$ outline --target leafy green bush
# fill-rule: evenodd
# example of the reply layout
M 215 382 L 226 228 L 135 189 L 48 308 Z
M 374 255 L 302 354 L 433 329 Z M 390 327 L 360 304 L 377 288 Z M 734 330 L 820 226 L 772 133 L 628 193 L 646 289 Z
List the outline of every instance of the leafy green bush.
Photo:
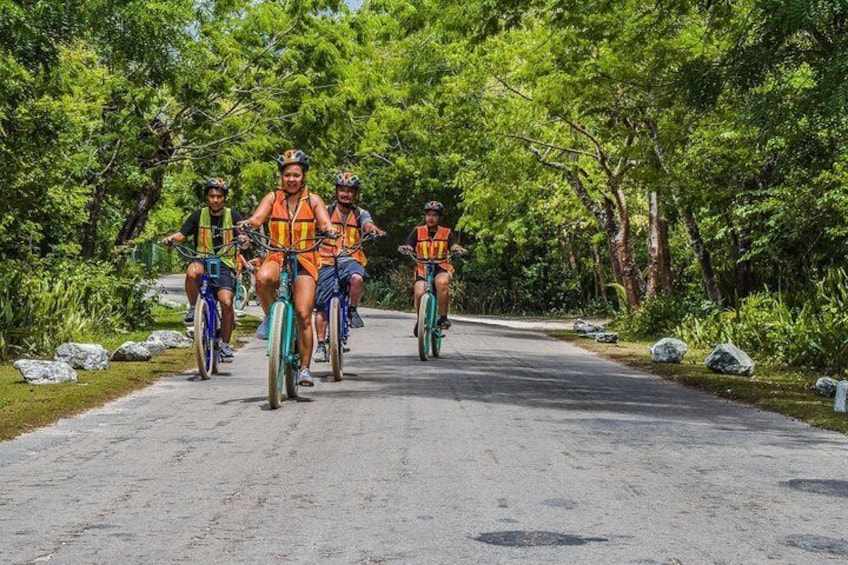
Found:
M 5 359 L 22 354 L 34 355 L 49 354 L 58 345 L 86 334 L 100 334 L 136 328 L 151 322 L 152 298 L 149 297 L 150 285 L 137 270 L 130 268 L 121 272 L 109 263 L 47 260 L 25 262 L 7 261 L 0 262 L 0 358 Z
M 713 309 L 711 303 L 687 296 L 679 297 L 670 297 L 660 296 L 644 303 L 639 311 L 620 320 L 620 329 L 627 335 L 638 338 L 653 337 L 663 335 L 669 335 L 687 316 L 698 313 L 708 312 Z
M 843 269 L 831 270 L 795 307 L 790 307 L 782 294 L 765 292 L 751 295 L 742 300 L 737 308 L 715 311 L 705 316 L 689 315 L 675 329 L 676 336 L 696 347 L 708 348 L 723 342 L 732 342 L 754 357 L 795 366 L 836 371 L 848 369 L 848 276 Z

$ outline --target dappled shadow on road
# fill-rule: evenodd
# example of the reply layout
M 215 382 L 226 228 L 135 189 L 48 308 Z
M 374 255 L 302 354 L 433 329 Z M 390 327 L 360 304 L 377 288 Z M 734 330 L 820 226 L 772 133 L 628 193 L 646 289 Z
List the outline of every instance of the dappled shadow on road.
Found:
M 357 398 L 362 396 L 403 397 L 426 397 L 445 400 L 509 405 L 529 409 L 517 419 L 571 422 L 597 428 L 600 433 L 643 433 L 646 441 L 657 434 L 688 433 L 669 430 L 669 423 L 694 431 L 708 426 L 711 432 L 746 433 L 769 430 L 778 434 L 769 440 L 772 444 L 809 446 L 811 441 L 841 444 L 839 436 L 799 434 L 804 428 L 785 418 L 746 407 L 655 377 L 642 374 L 579 350 L 568 344 L 554 340 L 543 334 L 509 329 L 463 325 L 462 336 L 448 336 L 442 358 L 418 361 L 415 339 L 394 338 L 390 345 L 398 352 L 363 358 L 370 369 L 347 374 L 348 381 L 367 383 L 361 390 L 351 387 L 333 389 L 332 378 L 320 391 L 322 396 Z M 458 348 L 449 346 L 453 337 Z

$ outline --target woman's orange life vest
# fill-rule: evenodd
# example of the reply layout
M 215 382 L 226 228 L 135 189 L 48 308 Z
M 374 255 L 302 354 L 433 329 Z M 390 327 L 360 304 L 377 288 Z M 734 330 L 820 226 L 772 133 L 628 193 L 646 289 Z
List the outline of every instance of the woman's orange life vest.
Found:
M 446 227 L 439 226 L 436 232 L 431 239 L 429 229 L 426 225 L 417 226 L 417 232 L 416 237 L 417 241 L 415 250 L 420 259 L 443 258 L 447 255 L 449 250 L 448 245 L 451 229 Z M 424 279 L 425 275 L 425 266 L 417 263 L 416 268 L 416 275 Z M 441 267 L 450 272 L 454 270 L 449 261 L 440 265 Z
M 335 240 L 326 240 L 319 250 L 321 266 L 333 265 L 335 261 L 335 255 L 340 253 L 345 248 L 349 248 L 358 245 L 361 241 L 362 232 L 359 223 L 359 215 L 354 207 L 346 216 L 342 215 L 338 205 L 333 205 L 331 215 L 331 221 L 334 229 L 343 236 Z M 364 267 L 367 263 L 367 259 L 361 248 L 349 255 Z
M 304 188 L 293 212 L 289 209 L 286 198 L 287 194 L 284 190 L 276 190 L 269 225 L 272 242 L 272 246 L 285 247 L 297 249 L 307 249 L 315 244 L 316 226 L 316 220 L 308 191 Z M 312 278 L 317 280 L 319 258 L 316 251 L 296 255 L 298 260 Z M 266 261 L 276 261 L 282 263 L 283 258 L 281 253 L 271 253 L 266 257 Z

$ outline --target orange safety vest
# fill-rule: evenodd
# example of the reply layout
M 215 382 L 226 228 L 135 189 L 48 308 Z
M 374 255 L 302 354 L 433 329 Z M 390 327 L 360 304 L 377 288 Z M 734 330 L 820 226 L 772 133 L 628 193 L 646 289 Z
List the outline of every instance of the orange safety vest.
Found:
M 211 221 L 211 211 L 209 207 L 205 207 L 201 211 L 198 228 L 196 250 L 201 253 L 213 253 L 213 229 Z M 223 211 L 222 232 L 222 241 L 223 245 L 231 243 L 234 235 L 232 216 L 231 209 L 225 207 Z M 232 269 L 236 269 L 236 248 L 233 246 L 221 256 L 221 262 Z
M 448 243 L 451 232 L 450 228 L 439 226 L 436 232 L 431 239 L 428 228 L 425 224 L 417 227 L 416 242 L 416 252 L 420 258 L 425 259 L 444 257 L 448 252 Z M 425 277 L 425 266 L 417 263 L 416 268 L 416 273 L 421 279 Z M 453 266 L 448 262 L 439 265 L 449 272 L 453 272 Z
M 359 218 L 356 207 L 345 217 L 342 216 L 338 205 L 334 205 L 331 217 L 331 222 L 338 233 L 343 236 L 335 240 L 326 240 L 319 250 L 321 266 L 333 265 L 335 261 L 334 254 L 338 254 L 345 248 L 349 248 L 358 245 L 361 240 L 361 229 L 358 218 Z M 364 267 L 367 263 L 367 259 L 361 248 L 349 255 Z
M 315 244 L 316 222 L 308 191 L 304 188 L 293 214 L 288 208 L 286 200 L 286 192 L 281 190 L 275 190 L 275 198 L 269 222 L 272 246 L 306 249 Z M 298 261 L 307 271 L 312 278 L 317 280 L 319 258 L 316 251 L 297 255 Z M 282 254 L 270 253 L 266 260 L 282 261 Z

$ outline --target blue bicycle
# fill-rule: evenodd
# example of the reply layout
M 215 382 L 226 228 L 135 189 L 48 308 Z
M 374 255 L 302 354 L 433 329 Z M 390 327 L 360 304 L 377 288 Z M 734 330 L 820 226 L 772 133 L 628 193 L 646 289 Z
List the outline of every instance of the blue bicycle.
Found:
M 350 287 L 348 279 L 342 280 L 339 271 L 339 258 L 356 253 L 366 241 L 370 241 L 380 236 L 369 233 L 364 235 L 356 245 L 343 247 L 333 254 L 334 260 L 334 278 L 333 291 L 330 298 L 325 307 L 325 315 L 328 322 L 328 332 L 329 357 L 331 365 L 331 370 L 335 381 L 341 381 L 344 377 L 344 353 L 350 350 L 346 345 L 350 335 L 350 329 L 348 317 L 349 307 L 349 293 Z
M 281 271 L 276 300 L 271 306 L 268 316 L 270 320 L 269 327 L 267 352 L 269 357 L 268 372 L 268 395 L 270 407 L 275 410 L 280 407 L 284 385 L 288 398 L 297 398 L 298 388 L 297 376 L 300 368 L 300 356 L 298 352 L 298 339 L 295 308 L 292 301 L 294 281 L 298 272 L 297 254 L 314 252 L 326 238 L 322 235 L 312 239 L 298 241 L 298 246 L 306 241 L 313 242 L 308 248 L 300 249 L 273 246 L 270 236 L 244 227 L 243 232 L 247 234 L 257 247 L 271 253 L 283 253 L 285 259 L 281 264 Z
M 195 315 L 193 337 L 199 372 L 202 379 L 206 380 L 210 379 L 212 374 L 218 373 L 219 365 L 221 361 L 220 351 L 221 335 L 221 318 L 217 298 L 212 292 L 210 281 L 215 280 L 220 277 L 221 260 L 219 254 L 226 254 L 234 244 L 230 243 L 214 249 L 214 253 L 203 253 L 182 245 L 173 245 L 180 256 L 190 261 L 203 260 L 204 264 L 204 271 L 201 276 L 198 299 L 195 308 Z

